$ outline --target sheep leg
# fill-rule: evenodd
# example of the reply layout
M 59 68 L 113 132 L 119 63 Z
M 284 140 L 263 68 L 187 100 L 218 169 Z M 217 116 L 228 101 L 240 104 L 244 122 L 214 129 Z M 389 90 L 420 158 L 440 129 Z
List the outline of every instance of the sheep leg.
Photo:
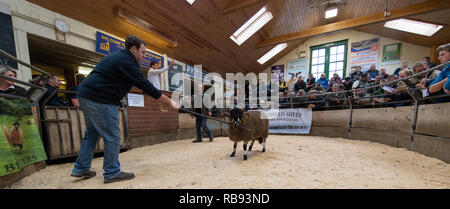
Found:
M 233 147 L 233 151 L 231 155 L 229 156 L 231 157 L 235 157 L 236 150 L 237 146 L 237 142 L 235 142 Z
M 253 146 L 255 142 L 255 140 L 252 140 L 251 145 L 250 143 L 249 150 L 247 151 L 251 151 Z
M 247 143 L 249 142 L 244 142 L 243 148 L 244 150 L 244 160 L 247 160 Z
M 265 152 L 266 148 L 266 139 L 262 140 L 264 141 L 263 144 L 263 148 L 262 152 Z

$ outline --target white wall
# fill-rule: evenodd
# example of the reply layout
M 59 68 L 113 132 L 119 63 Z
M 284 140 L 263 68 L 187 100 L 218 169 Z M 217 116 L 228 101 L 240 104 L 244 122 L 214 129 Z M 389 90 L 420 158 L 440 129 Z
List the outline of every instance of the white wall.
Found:
M 272 66 L 279 65 L 285 65 L 285 69 L 287 69 L 287 65 L 289 60 L 299 59 L 296 53 L 296 49 L 299 49 L 301 51 L 305 50 L 307 55 L 308 61 L 308 71 L 309 73 L 310 51 L 310 47 L 337 41 L 348 39 L 348 46 L 347 65 L 346 74 L 349 75 L 351 70 L 350 67 L 351 47 L 351 43 L 370 39 L 380 37 L 380 43 L 377 70 L 382 68 L 386 69 L 387 73 L 391 74 L 401 65 L 385 65 L 381 66 L 383 46 L 394 43 L 402 43 L 401 56 L 401 62 L 409 62 L 409 66 L 413 66 L 415 62 L 419 61 L 426 56 L 430 56 L 431 49 L 427 47 L 420 46 L 396 40 L 391 39 L 368 33 L 358 31 L 354 30 L 347 30 L 340 32 L 335 32 L 328 34 L 314 37 L 302 44 L 285 56 L 273 64 Z M 262 72 L 270 74 L 271 66 Z

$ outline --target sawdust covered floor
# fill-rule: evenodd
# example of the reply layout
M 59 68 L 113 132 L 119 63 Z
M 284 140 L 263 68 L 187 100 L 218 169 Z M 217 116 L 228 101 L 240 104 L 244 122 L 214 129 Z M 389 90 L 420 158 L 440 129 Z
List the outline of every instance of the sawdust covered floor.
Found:
M 229 157 L 232 151 L 232 143 L 226 138 L 217 138 L 213 143 L 205 142 L 198 144 L 193 144 L 190 140 L 176 141 L 132 150 L 120 154 L 122 170 L 136 173 L 136 178 L 130 181 L 119 182 L 110 184 L 103 184 L 102 167 L 103 158 L 93 159 L 93 169 L 97 171 L 97 177 L 88 180 L 78 181 L 70 175 L 73 163 L 58 165 L 52 165 L 41 171 L 30 176 L 15 184 L 10 188 L 167 188 L 175 189 L 188 188 L 286 188 L 450 188 L 450 165 L 442 161 L 400 148 L 396 148 L 372 142 L 320 137 L 298 136 L 269 136 L 266 154 L 261 152 L 261 145 L 255 144 L 254 151 L 250 152 L 248 161 L 243 161 L 242 144 L 239 144 L 235 159 Z

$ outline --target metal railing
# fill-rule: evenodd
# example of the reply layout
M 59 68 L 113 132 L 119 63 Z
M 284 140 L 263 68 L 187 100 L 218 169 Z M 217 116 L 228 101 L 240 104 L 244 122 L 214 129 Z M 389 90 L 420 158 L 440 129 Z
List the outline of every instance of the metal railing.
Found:
M 47 88 L 37 85 L 40 81 L 51 76 L 52 75 L 15 57 L 0 49 L 0 55 L 10 60 L 43 74 L 33 81 L 33 83 L 27 82 L 1 75 L 0 78 L 6 80 L 30 87 L 25 97 L 21 96 L 0 93 L 0 97 L 11 99 L 25 99 L 36 104 L 37 118 L 42 125 L 39 126 L 39 131 L 41 138 L 47 142 L 49 146 L 47 148 L 46 153 L 50 155 L 52 144 L 49 132 L 50 123 L 56 123 L 60 146 L 59 147 L 60 153 L 63 153 L 64 148 L 62 126 L 61 128 L 61 123 L 69 123 L 70 149 L 75 154 L 74 137 L 72 126 L 72 120 L 70 112 L 72 110 L 76 110 L 76 119 L 78 122 L 78 129 L 77 131 L 79 136 L 83 135 L 81 128 L 82 127 L 81 120 L 81 110 L 79 107 L 67 106 L 47 106 L 48 101 L 54 96 L 59 93 L 70 94 L 77 94 L 73 91 L 55 90 L 46 98 L 42 98 L 46 92 Z M 125 149 L 129 149 L 129 137 L 128 122 L 126 102 L 122 103 L 124 129 L 125 143 Z M 46 108 L 54 109 L 56 119 L 49 119 L 46 110 Z M 61 119 L 59 112 L 61 110 L 67 110 L 67 119 Z M 67 155 L 51 158 L 49 158 L 50 160 L 75 156 L 76 154 L 72 155 Z M 42 99 L 44 100 L 40 105 L 39 102 Z M 46 133 L 44 135 L 43 133 L 45 129 Z

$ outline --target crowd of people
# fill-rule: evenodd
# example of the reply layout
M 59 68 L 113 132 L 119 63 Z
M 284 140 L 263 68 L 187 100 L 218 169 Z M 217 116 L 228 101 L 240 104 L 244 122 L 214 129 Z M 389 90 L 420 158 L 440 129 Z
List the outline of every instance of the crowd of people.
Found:
M 407 100 L 412 100 L 411 95 L 406 91 L 413 89 L 412 93 L 419 98 L 444 94 L 448 94 L 450 90 L 449 71 L 449 64 L 443 68 L 433 70 L 426 73 L 421 73 L 437 65 L 431 62 L 429 57 L 425 57 L 411 68 L 406 61 L 390 75 L 383 69 L 378 70 L 374 64 L 364 73 L 359 65 L 354 67 L 354 71 L 344 78 L 341 78 L 336 72 L 329 80 L 324 73 L 317 79 L 311 74 L 305 79 L 301 76 L 292 76 L 288 82 L 281 78 L 278 84 L 279 90 L 280 104 L 280 108 L 302 107 L 314 105 L 312 107 L 327 107 L 348 105 L 348 97 L 354 98 L 354 103 L 362 106 L 367 105 L 376 106 L 380 104 L 387 104 L 395 106 L 408 104 Z M 65 99 L 63 99 L 53 92 L 60 88 L 61 80 L 58 76 L 53 75 L 37 84 L 46 88 L 47 92 L 40 101 L 41 106 L 45 101 L 48 106 L 79 106 L 76 94 L 67 94 Z M 10 80 L 0 79 L 0 93 L 21 96 L 26 96 L 26 89 L 16 85 Z M 450 59 L 450 43 L 438 47 L 438 58 L 441 63 L 447 63 Z M 13 78 L 17 78 L 17 71 L 6 65 L 0 68 L 1 75 Z M 76 76 L 76 86 L 70 90 L 76 92 L 78 87 L 84 79 L 84 75 L 80 74 Z M 411 76 L 416 74 L 421 74 L 409 79 L 397 82 L 393 81 Z M 436 99 L 435 102 L 448 102 L 449 97 Z M 366 89 L 376 85 L 379 87 Z M 39 76 L 35 75 L 32 81 Z
M 374 64 L 365 72 L 362 71 L 360 66 L 355 66 L 353 72 L 347 77 L 343 79 L 335 72 L 329 80 L 324 73 L 317 80 L 310 73 L 306 81 L 301 75 L 290 80 L 296 79 L 292 86 L 288 85 L 290 81 L 286 82 L 281 78 L 279 85 L 280 108 L 304 107 L 321 108 L 330 108 L 342 106 L 348 106 L 349 98 L 352 98 L 353 104 L 364 106 L 397 106 L 408 105 L 412 100 L 411 95 L 417 98 L 421 98 L 446 94 L 450 93 L 449 69 L 450 65 L 444 66 L 444 68 L 429 70 L 437 65 L 431 62 L 429 57 L 424 57 L 422 60 L 417 62 L 411 69 L 406 61 L 390 75 L 383 69 L 378 70 Z M 437 47 L 439 61 L 443 64 L 450 61 L 450 43 Z M 430 101 L 434 103 L 449 102 L 450 97 L 444 97 Z M 399 80 L 411 76 L 411 78 L 404 80 Z M 425 71 L 429 71 L 426 73 L 421 73 Z

